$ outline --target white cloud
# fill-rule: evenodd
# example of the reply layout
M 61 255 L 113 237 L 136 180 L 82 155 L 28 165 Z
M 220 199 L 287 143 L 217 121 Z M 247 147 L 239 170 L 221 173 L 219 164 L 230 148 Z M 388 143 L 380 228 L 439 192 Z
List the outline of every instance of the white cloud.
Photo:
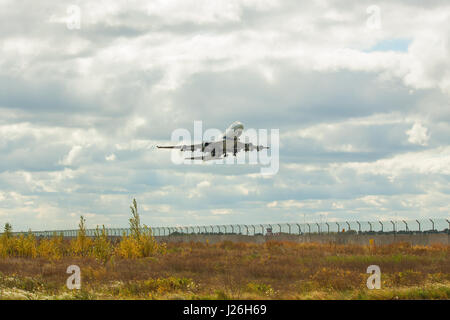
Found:
M 368 2 L 347 1 L 289 2 L 265 0 L 199 1 L 194 0 L 99 2 L 78 1 L 82 16 L 81 30 L 69 30 L 65 25 L 68 6 L 44 0 L 38 5 L 4 1 L 0 3 L 0 88 L 0 214 L 26 230 L 29 225 L 43 229 L 49 219 L 54 227 L 76 226 L 76 216 L 89 212 L 95 222 L 123 226 L 127 223 L 128 205 L 134 195 L 141 202 L 149 224 L 224 223 L 233 212 L 248 223 L 302 218 L 304 212 L 313 220 L 319 214 L 328 214 L 327 219 L 382 215 L 388 217 L 393 210 L 403 210 L 402 216 L 446 214 L 449 201 L 447 182 L 450 168 L 449 133 L 450 59 L 448 16 L 449 4 L 442 1 L 418 5 L 404 1 L 380 2 L 381 29 L 371 31 L 366 27 Z M 254 168 L 243 166 L 173 166 L 168 153 L 154 151 L 155 144 L 169 140 L 171 131 L 201 118 L 208 126 L 225 127 L 230 119 L 240 119 L 251 127 L 277 127 L 281 133 L 280 173 L 274 177 L 261 177 Z M 376 50 L 382 43 L 391 43 L 386 49 Z M 408 44 L 399 50 L 399 43 Z
M 450 175 L 450 147 L 447 146 L 418 152 L 410 152 L 394 156 L 390 158 L 383 159 L 372 162 L 350 162 L 343 164 L 332 164 L 331 167 L 334 170 L 339 170 L 345 168 L 350 168 L 356 170 L 359 174 L 366 173 L 389 176 L 393 179 L 403 174 L 427 174 Z
M 408 141 L 411 143 L 420 145 L 425 146 L 428 144 L 429 137 L 428 133 L 428 129 L 425 127 L 420 123 L 415 123 L 411 129 L 405 132 L 409 136 Z
M 213 215 L 228 215 L 232 213 L 232 210 L 230 209 L 215 209 L 211 210 L 211 212 Z
M 105 160 L 110 161 L 114 161 L 116 160 L 116 156 L 113 152 L 112 154 L 106 156 L 105 159 Z
M 198 188 L 206 188 L 211 186 L 211 183 L 209 181 L 205 180 L 200 182 L 197 185 Z
M 82 148 L 81 146 L 77 145 L 75 146 L 73 146 L 70 151 L 64 158 L 61 162 L 61 164 L 68 166 L 72 165 L 73 164 L 75 159 L 81 154 Z

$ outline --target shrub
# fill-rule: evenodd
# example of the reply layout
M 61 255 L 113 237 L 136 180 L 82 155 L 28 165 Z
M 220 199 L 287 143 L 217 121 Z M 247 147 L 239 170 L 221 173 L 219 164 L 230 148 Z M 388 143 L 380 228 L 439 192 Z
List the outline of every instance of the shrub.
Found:
M 89 255 L 91 247 L 92 247 L 92 240 L 86 236 L 86 228 L 85 223 L 86 221 L 83 216 L 80 217 L 79 230 L 77 236 L 77 238 L 71 242 L 71 253 L 76 256 L 79 256 L 84 257 Z
M 54 233 L 52 238 L 48 239 L 41 239 L 37 248 L 38 256 L 52 260 L 59 260 L 65 255 L 66 251 L 64 247 L 63 236 L 58 234 Z
M 124 258 L 137 258 L 148 257 L 160 253 L 162 254 L 166 252 L 166 248 L 165 244 L 159 245 L 156 241 L 152 234 L 152 230 L 145 225 L 141 228 L 139 215 L 136 201 L 134 198 L 133 202 L 133 206 L 130 206 L 132 214 L 132 218 L 129 219 L 131 234 L 130 236 L 123 235 L 122 239 L 116 249 L 116 254 Z
M 113 253 L 113 249 L 112 245 L 107 236 L 106 230 L 104 224 L 100 232 L 98 225 L 95 232 L 95 236 L 92 247 L 91 255 L 97 260 L 103 264 L 106 264 L 111 258 Z
M 37 256 L 37 243 L 34 235 L 30 232 L 25 236 L 23 234 L 18 237 L 14 238 L 10 238 L 13 240 L 14 244 L 14 255 L 19 257 L 34 258 Z
M 269 296 L 273 295 L 274 293 L 274 291 L 271 285 L 262 283 L 255 283 L 251 282 L 247 284 L 246 289 L 247 292 L 250 292 L 262 295 Z
M 318 288 L 322 288 L 330 290 L 347 290 L 362 287 L 363 284 L 365 284 L 364 279 L 361 274 L 337 268 L 331 268 L 323 267 L 317 271 L 311 276 L 311 280 L 316 283 Z

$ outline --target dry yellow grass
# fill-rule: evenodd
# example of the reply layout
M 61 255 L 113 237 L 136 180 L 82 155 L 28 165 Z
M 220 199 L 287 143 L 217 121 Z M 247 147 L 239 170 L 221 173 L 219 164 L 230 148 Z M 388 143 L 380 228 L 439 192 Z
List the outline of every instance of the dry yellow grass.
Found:
M 92 256 L 64 255 L 58 259 L 49 259 L 38 254 L 36 258 L 12 257 L 0 259 L 0 286 L 3 290 L 20 289 L 35 295 L 34 297 L 127 299 L 131 298 L 146 299 L 291 299 L 450 299 L 450 246 L 443 245 L 423 246 L 413 246 L 403 243 L 371 248 L 367 246 L 306 243 L 276 242 L 257 244 L 224 242 L 213 245 L 193 242 L 189 243 L 168 244 L 163 251 L 155 251 L 151 256 L 128 258 L 122 255 L 114 255 L 105 263 Z M 71 294 L 65 287 L 67 265 L 80 265 L 82 276 L 82 290 Z M 381 267 L 382 290 L 368 290 L 366 286 L 367 275 L 366 270 L 371 263 Z M 111 246 L 117 247 L 119 243 Z

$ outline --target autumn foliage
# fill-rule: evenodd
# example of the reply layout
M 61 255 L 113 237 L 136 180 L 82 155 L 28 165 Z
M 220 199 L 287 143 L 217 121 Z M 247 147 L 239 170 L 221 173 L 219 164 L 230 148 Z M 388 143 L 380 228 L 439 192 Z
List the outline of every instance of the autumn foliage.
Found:
M 43 258 L 51 260 L 59 260 L 65 257 L 78 257 L 80 258 L 91 257 L 104 264 L 114 257 L 127 259 L 142 258 L 165 253 L 165 244 L 158 244 L 152 234 L 152 229 L 146 226 L 141 227 L 137 204 L 136 200 L 133 200 L 133 205 L 131 206 L 132 216 L 129 221 L 131 230 L 130 235 L 123 234 L 121 238 L 113 243 L 107 234 L 104 226 L 101 228 L 97 227 L 94 237 L 88 237 L 86 233 L 86 219 L 81 215 L 77 235 L 74 239 L 66 240 L 60 235 L 56 233 L 51 237 L 38 239 L 30 232 L 26 235 L 12 236 L 12 226 L 7 222 L 4 232 L 0 238 L 0 258 L 12 257 L 23 258 Z

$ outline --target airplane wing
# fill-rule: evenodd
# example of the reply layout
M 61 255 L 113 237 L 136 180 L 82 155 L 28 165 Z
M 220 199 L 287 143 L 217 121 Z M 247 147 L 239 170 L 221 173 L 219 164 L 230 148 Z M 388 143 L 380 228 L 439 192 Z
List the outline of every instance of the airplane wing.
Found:
M 181 151 L 194 151 L 199 150 L 203 152 L 209 152 L 214 149 L 216 149 L 222 145 L 222 142 L 203 142 L 203 143 L 187 145 L 164 146 L 159 146 L 158 144 L 157 148 L 164 149 L 178 149 Z
M 192 151 L 201 150 L 203 145 L 204 144 L 193 144 L 191 145 L 184 145 L 166 146 L 159 146 L 158 144 L 157 148 L 164 149 L 178 149 L 181 151 Z

